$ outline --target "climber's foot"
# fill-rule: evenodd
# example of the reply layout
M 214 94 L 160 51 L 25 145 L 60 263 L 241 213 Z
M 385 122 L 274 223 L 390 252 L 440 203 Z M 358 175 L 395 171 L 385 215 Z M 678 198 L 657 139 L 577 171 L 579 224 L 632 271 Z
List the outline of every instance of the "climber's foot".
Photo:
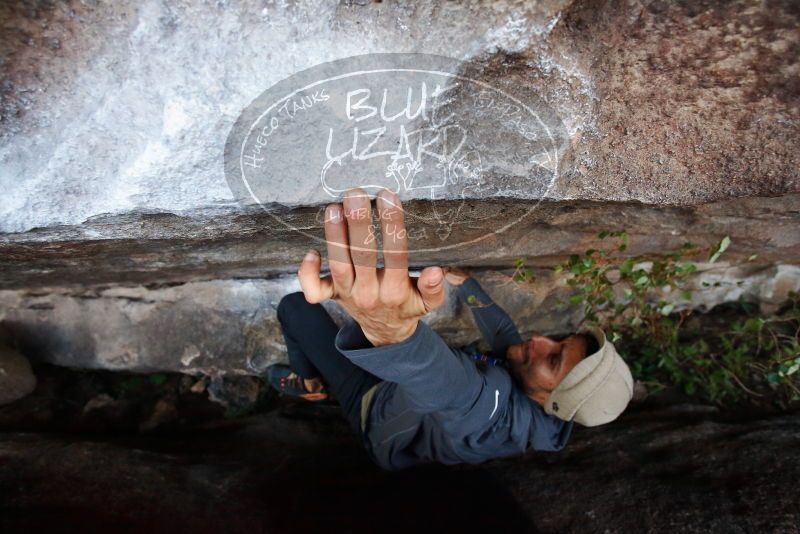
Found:
M 267 370 L 267 377 L 268 383 L 282 395 L 296 396 L 311 401 L 320 401 L 328 399 L 328 394 L 325 390 L 324 384 L 320 378 L 303 379 L 291 370 L 288 365 L 278 364 L 270 366 Z

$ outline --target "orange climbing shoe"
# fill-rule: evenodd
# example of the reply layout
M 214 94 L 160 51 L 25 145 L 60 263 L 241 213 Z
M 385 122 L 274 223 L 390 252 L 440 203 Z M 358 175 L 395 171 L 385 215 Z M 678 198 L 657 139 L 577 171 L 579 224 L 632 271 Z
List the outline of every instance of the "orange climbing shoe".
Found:
M 288 365 L 278 364 L 270 366 L 267 370 L 267 380 L 270 385 L 282 395 L 286 395 L 298 397 L 310 401 L 315 402 L 327 400 L 329 396 L 325 390 L 318 392 L 311 392 L 305 386 L 303 378 L 292 372 Z

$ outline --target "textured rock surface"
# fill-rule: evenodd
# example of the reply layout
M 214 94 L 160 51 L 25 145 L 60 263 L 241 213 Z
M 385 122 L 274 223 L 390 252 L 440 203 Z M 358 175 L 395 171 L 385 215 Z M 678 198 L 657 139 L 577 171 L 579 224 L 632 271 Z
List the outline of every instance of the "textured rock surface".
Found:
M 268 365 L 286 358 L 284 342 L 275 313 L 278 302 L 284 294 L 300 289 L 295 277 L 280 277 L 268 280 L 222 280 L 189 283 L 165 287 L 53 288 L 30 290 L 0 290 L 0 319 L 14 335 L 26 354 L 37 360 L 73 367 L 144 371 L 167 370 L 195 374 L 261 374 Z M 550 334 L 568 332 L 578 324 L 580 315 L 578 307 L 558 304 L 569 296 L 569 287 L 549 269 L 541 269 L 534 284 L 515 283 L 508 272 L 484 272 L 476 275 L 490 295 L 507 310 L 523 333 L 536 332 Z M 800 266 L 760 267 L 756 265 L 731 266 L 721 263 L 703 266 L 692 282 L 692 309 L 709 310 L 718 304 L 740 298 L 761 303 L 767 310 L 784 301 L 789 290 L 800 291 Z M 480 338 L 469 311 L 450 293 L 445 304 L 425 318 L 452 346 L 465 345 Z M 346 317 L 333 301 L 324 304 L 340 325 Z
M 142 209 L 187 212 L 231 203 L 222 172 L 224 138 L 239 112 L 265 88 L 301 69 L 337 58 L 369 52 L 425 52 L 481 61 L 489 67 L 489 76 L 510 85 L 533 87 L 561 117 L 574 141 L 574 170 L 562 176 L 551 193 L 552 199 L 581 198 L 687 204 L 732 196 L 770 195 L 798 190 L 798 45 L 798 14 L 791 0 L 764 4 L 707 2 L 674 4 L 659 1 L 624 4 L 553 0 L 527 6 L 515 2 L 397 5 L 391 2 L 304 2 L 263 6 L 225 2 L 177 5 L 153 0 L 140 3 L 4 3 L 2 9 L 3 99 L 0 159 L 5 196 L 0 213 L 0 230 L 19 231 L 61 223 L 78 224 L 95 215 Z
M 0 492 L 4 496 L 0 527 L 5 532 L 30 532 L 53 528 L 77 528 L 84 532 L 116 531 L 271 532 L 374 532 L 377 524 L 386 532 L 424 531 L 581 533 L 586 532 L 795 532 L 798 522 L 800 456 L 789 453 L 800 447 L 800 420 L 796 414 L 758 418 L 720 414 L 710 407 L 685 405 L 661 409 L 632 409 L 607 427 L 577 428 L 567 448 L 559 453 L 532 452 L 521 457 L 493 461 L 474 467 L 428 468 L 390 474 L 373 467 L 339 415 L 288 404 L 276 410 L 247 419 L 203 426 L 192 431 L 158 437 L 117 437 L 110 439 L 6 430 L 0 434 Z
M 190 391 L 227 391 L 226 374 L 256 374 L 285 353 L 273 311 L 281 295 L 298 288 L 291 273 L 305 250 L 320 241 L 280 228 L 266 214 L 237 206 L 222 171 L 225 138 L 240 112 L 266 88 L 300 70 L 334 59 L 372 52 L 436 53 L 483 64 L 487 81 L 534 91 L 561 117 L 572 144 L 562 173 L 534 213 L 505 232 L 465 248 L 414 255 L 415 267 L 439 262 L 508 270 L 513 259 L 524 255 L 537 272 L 537 283 L 518 290 L 505 273 L 482 271 L 479 278 L 525 331 L 562 332 L 576 324 L 576 310 L 554 307 L 566 291 L 548 268 L 568 255 L 599 247 L 599 230 L 627 230 L 630 254 L 667 252 L 688 241 L 707 246 L 730 234 L 733 244 L 721 263 L 704 267 L 694 280 L 721 284 L 693 294 L 693 306 L 703 309 L 744 295 L 770 309 L 800 283 L 800 160 L 800 11 L 793 1 L 597 2 L 578 0 L 407 3 L 356 1 L 240 2 L 3 1 L 0 7 L 0 319 L 32 358 L 70 366 L 215 375 L 215 379 L 184 377 Z M 797 415 L 732 420 L 701 407 L 632 411 L 605 429 L 579 429 L 571 446 L 561 453 L 490 462 L 478 468 L 430 469 L 390 476 L 374 470 L 337 415 L 326 419 L 290 406 L 246 420 L 209 425 L 169 439 L 138 437 L 103 439 L 5 429 L 0 435 L 0 531 L 9 532 L 77 527 L 82 531 L 293 531 L 420 530 L 420 517 L 434 530 L 549 532 L 794 532 L 798 523 L 798 434 Z M 522 189 L 498 198 L 472 199 L 466 209 L 503 224 L 528 209 L 535 194 Z M 427 319 L 453 345 L 478 338 L 470 317 L 451 300 Z M 154 431 L 180 417 L 174 399 L 154 399 L 139 430 Z M 86 420 L 100 420 L 132 406 L 100 393 L 81 406 Z M 319 205 L 286 210 L 286 220 L 320 238 Z M 242 405 L 254 402 L 254 380 L 239 376 Z M 413 206 L 423 212 L 431 207 L 419 198 Z M 453 240 L 472 230 L 460 227 Z
M 530 266 L 550 267 L 568 255 L 599 247 L 598 230 L 627 230 L 630 254 L 668 252 L 688 240 L 706 246 L 729 234 L 734 244 L 726 254 L 730 286 L 697 293 L 697 306 L 735 297 L 739 279 L 768 304 L 797 284 L 791 265 L 800 263 L 800 190 L 798 154 L 800 115 L 798 10 L 794 2 L 597 2 L 550 0 L 532 5 L 517 2 L 419 3 L 404 6 L 391 2 L 174 3 L 158 1 L 101 3 L 75 2 L 4 2 L 0 8 L 0 61 L 3 71 L 0 114 L 0 288 L 0 313 L 36 356 L 65 364 L 119 368 L 251 373 L 281 353 L 273 304 L 293 286 L 273 279 L 293 270 L 306 248 L 320 245 L 319 205 L 287 210 L 284 217 L 309 235 L 286 231 L 262 212 L 236 206 L 225 180 L 222 157 L 226 135 L 241 111 L 266 88 L 300 70 L 330 60 L 371 52 L 425 52 L 472 60 L 484 66 L 486 81 L 536 92 L 561 117 L 572 144 L 564 171 L 537 210 L 508 230 L 468 247 L 414 254 L 413 265 L 451 264 L 507 269 L 514 258 L 527 255 Z M 503 295 L 504 303 L 519 320 L 543 331 L 568 328 L 574 316 L 551 314 L 546 290 L 534 298 L 538 312 L 527 312 L 528 296 Z M 466 209 L 499 223 L 513 221 L 532 204 L 529 190 L 468 202 Z M 437 326 L 455 342 L 466 324 L 450 312 Z M 474 230 L 465 226 L 454 230 L 453 241 Z M 418 198 L 413 207 L 423 213 L 430 206 Z
M 5 336 L 0 336 L 0 405 L 8 404 L 24 397 L 33 391 L 36 386 L 36 378 L 27 359 L 17 351 L 8 346 L 2 338 Z
M 544 38 L 560 8 L 559 1 L 532 8 L 504 2 L 489 8 L 479 3 L 411 6 L 341 4 L 334 1 L 269 5 L 226 3 L 174 5 L 153 0 L 142 3 L 101 4 L 92 8 L 77 2 L 35 8 L 23 3 L 4 5 L 7 29 L 4 33 L 8 79 L 5 89 L 3 161 L 5 183 L 9 193 L 0 212 L 0 228 L 7 231 L 63 223 L 75 224 L 100 213 L 124 213 L 137 208 L 179 211 L 229 204 L 231 199 L 222 170 L 222 153 L 227 133 L 244 107 L 269 86 L 300 70 L 325 61 L 363 53 L 413 51 L 439 53 L 460 58 L 524 47 L 531 38 Z M 573 128 L 577 131 L 589 120 L 588 111 L 579 108 L 591 95 L 586 78 L 578 74 L 552 77 L 564 104 L 574 101 Z M 554 57 L 551 68 L 564 68 Z
M 257 278 L 295 271 L 309 246 L 324 251 L 321 210 L 310 208 L 286 212 L 286 221 L 305 230 L 310 237 L 287 231 L 262 212 L 243 214 L 223 210 L 183 216 L 171 214 L 134 214 L 96 218 L 80 226 L 50 228 L 18 234 L 6 234 L 0 242 L 0 268 L 3 272 L 0 288 L 35 287 L 70 284 L 157 283 L 224 278 Z M 760 263 L 800 263 L 800 194 L 779 197 L 730 200 L 694 206 L 648 206 L 636 203 L 566 202 L 542 205 L 512 228 L 467 246 L 412 254 L 411 265 L 447 264 L 507 268 L 520 256 L 528 256 L 530 265 L 553 266 L 571 254 L 608 246 L 596 237 L 600 230 L 625 230 L 630 234 L 628 254 L 663 253 L 675 250 L 687 241 L 707 246 L 717 243 L 726 234 L 733 240 L 725 258 L 739 263 L 758 253 Z M 528 207 L 524 201 L 487 200 L 469 203 L 470 209 L 496 217 L 514 218 Z M 416 246 L 442 244 L 432 232 Z M 460 243 L 460 230 L 456 228 L 450 239 Z M 420 229 L 420 223 L 409 228 Z

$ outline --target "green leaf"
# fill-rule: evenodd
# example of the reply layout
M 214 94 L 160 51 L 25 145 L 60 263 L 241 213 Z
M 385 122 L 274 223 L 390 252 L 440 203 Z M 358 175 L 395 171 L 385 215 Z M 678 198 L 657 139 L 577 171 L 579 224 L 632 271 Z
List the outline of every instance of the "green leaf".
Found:
M 753 261 L 758 258 L 758 254 L 752 254 L 752 255 L 748 257 L 747 261 Z
M 123 389 L 133 389 L 141 387 L 145 383 L 144 379 L 140 376 L 135 376 L 130 378 L 126 379 L 122 386 Z
M 744 325 L 744 329 L 751 332 L 757 332 L 761 330 L 765 323 L 764 319 L 760 318 L 750 318 L 745 321 Z
M 692 295 L 691 291 L 687 290 L 685 290 L 681 292 L 681 297 L 686 300 L 691 300 L 692 296 Z
M 633 298 L 634 293 L 633 292 L 630 288 L 624 288 L 623 293 L 624 293 L 624 297 L 629 300 Z
M 467 298 L 467 302 L 471 304 L 473 304 L 477 302 L 477 297 L 474 295 L 469 295 Z
M 574 304 L 578 304 L 582 302 L 583 302 L 584 298 L 582 294 L 575 294 L 577 295 L 572 295 L 569 299 L 570 302 Z
M 154 385 L 158 386 L 164 384 L 167 380 L 167 376 L 163 374 L 153 374 L 149 376 L 149 382 Z
M 631 273 L 633 269 L 634 262 L 633 258 L 628 258 L 621 264 L 620 269 L 621 274 L 622 274 L 626 275 Z
M 725 236 L 716 246 L 712 248 L 710 256 L 708 261 L 713 264 L 719 257 L 730 245 L 731 241 L 729 236 Z
M 661 308 L 660 313 L 665 316 L 667 316 L 672 312 L 674 308 L 674 304 L 666 304 Z
M 575 274 L 583 274 L 588 272 L 592 267 L 593 261 L 589 258 L 579 261 L 572 265 L 571 271 Z

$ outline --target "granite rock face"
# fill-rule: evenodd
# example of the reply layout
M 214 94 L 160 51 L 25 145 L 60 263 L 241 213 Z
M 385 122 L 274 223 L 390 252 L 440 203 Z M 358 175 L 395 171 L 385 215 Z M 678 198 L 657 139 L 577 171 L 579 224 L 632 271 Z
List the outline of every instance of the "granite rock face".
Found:
M 256 375 L 287 356 L 274 311 L 282 295 L 299 289 L 292 272 L 308 247 L 322 248 L 322 198 L 311 175 L 285 182 L 277 214 L 239 204 L 225 177 L 225 141 L 243 110 L 269 88 L 306 68 L 355 55 L 375 53 L 435 53 L 475 64 L 484 83 L 537 96 L 563 125 L 565 148 L 555 181 L 546 189 L 507 187 L 435 204 L 426 195 L 408 194 L 402 200 L 417 215 L 412 229 L 419 238 L 411 265 L 454 264 L 472 268 L 486 290 L 508 311 L 523 333 L 563 333 L 579 323 L 579 309 L 557 305 L 570 290 L 551 268 L 570 255 L 601 247 L 600 230 L 625 230 L 630 236 L 626 254 L 662 254 L 690 241 L 708 247 L 728 234 L 733 243 L 720 262 L 698 265 L 689 306 L 702 311 L 739 298 L 758 302 L 767 313 L 800 285 L 800 14 L 797 1 L 591 1 L 587 0 L 412 2 L 353 0 L 238 2 L 11 0 L 0 3 L 0 317 L 17 347 L 35 363 L 140 372 L 179 371 L 187 389 L 223 399 L 234 412 L 257 401 Z M 225 532 L 339 530 L 419 530 L 420 516 L 432 530 L 548 532 L 627 531 L 739 532 L 796 531 L 798 493 L 797 414 L 733 418 L 701 406 L 632 409 L 606 428 L 577 430 L 567 450 L 447 469 L 425 469 L 391 475 L 377 472 L 337 415 L 328 418 L 289 405 L 251 418 L 203 425 L 185 434 L 84 439 L 18 426 L 0 432 L 0 531 L 35 531 L 77 525 L 85 531 L 161 529 Z M 479 339 L 468 310 L 449 295 L 445 305 L 425 318 L 453 347 Z M 446 238 L 463 243 L 486 225 L 504 229 L 465 246 L 444 248 L 423 222 L 438 210 L 466 215 Z M 149 433 L 180 417 L 175 402 L 161 398 L 138 430 Z M 98 420 L 125 407 L 107 395 L 97 395 L 81 407 L 87 420 Z M 510 267 L 522 256 L 537 275 L 534 284 L 514 283 Z M 348 513 L 336 497 L 344 489 L 352 502 L 370 502 L 372 514 Z M 14 396 L 34 386 L 25 362 Z M 333 302 L 324 304 L 339 323 L 347 319 Z M 503 185 L 515 172 L 506 172 L 495 169 L 492 178 Z M 524 146 L 511 139 L 505 153 L 525 154 Z M 31 411 L 25 423 L 60 414 Z
M 218 377 L 225 375 L 262 375 L 269 364 L 286 361 L 286 347 L 276 316 L 277 305 L 283 295 L 300 289 L 293 275 L 264 280 L 219 280 L 187 283 L 163 287 L 53 288 L 26 290 L 0 290 L 0 320 L 11 331 L 25 353 L 35 360 L 71 367 L 124 370 L 143 372 L 170 371 Z M 520 283 L 513 280 L 510 272 L 486 271 L 475 274 L 485 289 L 511 316 L 522 333 L 558 334 L 573 330 L 581 320 L 580 307 L 559 302 L 567 300 L 570 288 L 549 269 L 538 269 L 535 283 Z M 690 302 L 679 302 L 677 309 L 688 306 L 698 310 L 709 310 L 721 303 L 743 299 L 759 303 L 768 311 L 784 301 L 789 291 L 800 291 L 800 267 L 789 265 L 762 267 L 755 265 L 733 266 L 721 262 L 701 266 L 690 286 L 693 294 Z M 468 309 L 451 291 L 444 305 L 424 318 L 452 346 L 463 346 L 481 338 Z M 331 300 L 323 304 L 340 326 L 347 318 L 346 314 Z
M 249 532 L 374 532 L 376 523 L 385 523 L 385 532 L 422 531 L 579 533 L 590 532 L 796 532 L 800 457 L 790 453 L 800 445 L 800 421 L 795 413 L 753 418 L 724 416 L 708 406 L 680 405 L 662 409 L 630 409 L 612 424 L 595 428 L 576 428 L 568 446 L 558 453 L 532 451 L 522 456 L 496 460 L 476 466 L 436 466 L 386 474 L 371 464 L 357 439 L 338 415 L 305 412 L 293 406 L 195 431 L 163 436 L 102 437 L 5 430 L 0 433 L 0 482 L 6 513 L 0 515 L 0 526 L 6 533 L 71 528 L 100 533 L 113 523 L 130 533 L 157 525 L 159 530 Z M 366 511 L 353 511 L 332 495 L 345 492 L 355 501 L 369 503 Z
M 283 280 L 309 247 L 321 248 L 321 202 L 286 206 L 279 215 L 295 232 L 259 209 L 240 206 L 227 184 L 222 161 L 226 138 L 240 113 L 267 88 L 305 68 L 361 53 L 412 52 L 444 55 L 479 65 L 483 82 L 535 93 L 562 122 L 569 143 L 557 179 L 544 195 L 521 187 L 442 206 L 472 216 L 447 238 L 463 241 L 483 223 L 505 229 L 468 246 L 443 249 L 419 222 L 421 252 L 411 257 L 412 265 L 452 264 L 503 271 L 520 255 L 542 270 L 598 244 L 599 230 L 626 230 L 630 235 L 629 254 L 667 252 L 688 241 L 707 246 L 730 234 L 727 277 L 742 281 L 770 306 L 767 288 L 795 288 L 800 257 L 800 167 L 796 148 L 800 143 L 799 13 L 795 2 L 605 2 L 550 0 L 527 5 L 514 2 L 335 2 L 257 3 L 75 2 L 5 2 L 0 8 L 0 184 L 3 190 L 0 212 L 0 315 L 44 359 L 76 366 L 249 373 L 282 356 L 273 305 L 295 282 Z M 526 315 L 513 294 L 505 295 L 512 313 L 544 331 L 570 326 L 573 315 Z M 423 196 L 411 194 L 402 200 L 422 218 L 436 208 Z M 697 292 L 698 306 L 733 298 L 736 290 Z M 451 310 L 439 325 L 448 336 L 465 325 Z M 301 200 L 313 183 L 300 180 L 292 186 Z M 473 333 L 450 337 L 450 341 L 469 340 Z
M 5 344 L 0 344 L 0 405 L 8 404 L 24 397 L 32 392 L 36 386 L 36 378 L 32 370 L 28 359 L 21 354 L 16 350 Z
M 0 287 L 11 289 L 70 285 L 157 284 L 232 278 L 264 278 L 295 271 L 307 249 L 325 250 L 322 213 L 324 207 L 287 210 L 282 219 L 306 233 L 290 232 L 263 211 L 248 210 L 244 213 L 221 210 L 186 215 L 141 213 L 98 217 L 77 226 L 55 227 L 2 236 L 0 266 L 3 272 Z M 553 266 L 573 254 L 609 246 L 597 237 L 600 230 L 624 230 L 629 233 L 629 254 L 661 254 L 675 250 L 688 241 L 709 247 L 728 234 L 733 242 L 725 257 L 733 262 L 744 262 L 755 253 L 760 264 L 800 263 L 800 218 L 800 194 L 770 198 L 760 197 L 720 201 L 693 206 L 650 206 L 637 203 L 605 203 L 586 201 L 566 201 L 540 204 L 536 210 L 505 231 L 453 249 L 437 248 L 440 242 L 432 231 L 416 245 L 429 251 L 411 254 L 410 265 L 452 264 L 483 268 L 509 268 L 516 258 L 525 256 L 531 265 Z M 529 208 L 527 202 L 501 199 L 467 202 L 468 209 L 491 216 L 515 218 Z M 428 205 L 418 200 L 406 204 L 421 214 Z M 449 239 L 463 243 L 458 226 Z
M 225 136 L 242 109 L 267 87 L 304 68 L 333 59 L 371 52 L 425 52 L 485 63 L 487 80 L 534 88 L 559 116 L 573 139 L 573 163 L 549 194 L 552 199 L 634 200 L 655 204 L 689 204 L 721 198 L 779 194 L 798 190 L 798 63 L 800 40 L 796 3 L 786 0 L 757 5 L 746 2 L 633 2 L 621 4 L 555 0 L 525 6 L 513 2 L 471 3 L 313 2 L 266 6 L 225 2 L 175 5 L 157 0 L 141 2 L 89 3 L 5 2 L 2 8 L 3 101 L 0 158 L 4 198 L 0 212 L 0 231 L 16 232 L 59 224 L 75 225 L 102 213 L 120 214 L 142 209 L 178 213 L 229 204 L 231 200 L 220 165 Z

